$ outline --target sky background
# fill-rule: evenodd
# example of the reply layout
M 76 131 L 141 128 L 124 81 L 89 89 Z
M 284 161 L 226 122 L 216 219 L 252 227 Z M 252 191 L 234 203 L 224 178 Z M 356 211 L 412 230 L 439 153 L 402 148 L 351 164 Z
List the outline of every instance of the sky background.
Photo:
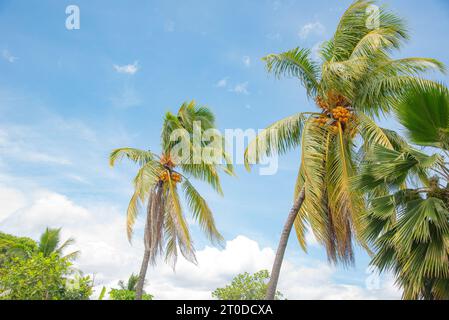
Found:
M 308 100 L 298 81 L 293 79 L 278 80 L 267 74 L 261 58 L 267 54 L 281 52 L 298 46 L 316 49 L 325 40 L 331 37 L 341 15 L 351 1 L 246 0 L 242 1 L 195 0 L 181 1 L 126 1 L 0 0 L 0 231 L 36 238 L 47 226 L 63 228 L 64 237 L 74 236 L 82 255 L 77 264 L 84 272 L 95 275 L 95 285 L 111 287 L 140 268 L 142 246 L 140 236 L 143 223 L 139 220 L 135 239 L 132 246 L 126 240 L 125 215 L 136 167 L 125 162 L 112 170 L 108 165 L 108 156 L 112 149 L 127 146 L 158 151 L 163 114 L 168 111 L 176 112 L 183 102 L 195 99 L 198 104 L 209 106 L 215 112 L 219 129 L 262 129 L 274 121 L 299 111 L 313 110 L 313 103 Z M 256 171 L 248 174 L 241 165 L 236 168 L 238 178 L 223 177 L 224 197 L 219 197 L 199 183 L 199 188 L 214 211 L 218 227 L 228 242 L 224 248 L 212 248 L 195 225 L 191 226 L 198 252 L 199 267 L 181 261 L 175 273 L 162 263 L 149 271 L 147 290 L 160 299 L 211 298 L 210 292 L 226 283 L 239 272 L 254 272 L 264 268 L 270 269 L 279 235 L 292 202 L 293 188 L 300 158 L 299 149 L 280 158 L 278 174 L 271 176 L 259 176 Z M 369 257 L 358 249 L 355 268 L 344 269 L 327 265 L 324 252 L 309 234 L 309 254 L 302 253 L 295 238 L 291 237 L 279 289 L 290 299 L 377 298 L 391 299 L 401 297 L 390 276 L 375 278 L 367 271 Z M 449 65 L 449 3 L 443 0 L 421 1 L 392 0 L 383 2 L 409 22 L 412 39 L 397 56 L 419 56 L 436 58 Z M 67 30 L 65 8 L 72 4 L 79 6 L 81 13 L 81 30 Z M 383 125 L 400 130 L 392 119 L 380 119 Z M 447 76 L 430 75 L 434 79 L 447 82 Z

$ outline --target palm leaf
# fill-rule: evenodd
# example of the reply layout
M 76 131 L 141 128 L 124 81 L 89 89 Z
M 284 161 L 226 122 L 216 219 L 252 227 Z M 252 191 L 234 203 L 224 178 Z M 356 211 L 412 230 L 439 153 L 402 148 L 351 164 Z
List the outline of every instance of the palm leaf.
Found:
M 188 179 L 185 178 L 182 185 L 185 195 L 187 204 L 190 208 L 193 215 L 194 219 L 198 221 L 201 227 L 208 236 L 211 241 L 216 241 L 220 243 L 224 240 L 222 236 L 217 230 L 212 212 L 209 207 L 205 200 L 193 186 Z
M 447 89 L 442 86 L 430 87 L 424 88 L 414 87 L 409 90 L 400 102 L 395 109 L 399 120 L 404 127 L 406 127 L 408 135 L 413 142 L 422 145 L 439 147 L 448 149 L 449 145 L 449 93 Z
M 146 151 L 133 148 L 120 148 L 113 151 L 110 156 L 110 166 L 115 166 L 116 162 L 124 158 L 125 157 L 134 162 L 142 166 L 148 162 L 154 160 L 154 155 L 150 151 Z
M 269 156 L 275 154 L 283 154 L 300 144 L 302 129 L 306 119 L 303 114 L 299 113 L 276 122 L 268 127 L 260 133 L 259 133 L 255 139 L 250 142 L 245 152 L 245 165 L 247 170 L 251 170 L 249 165 L 259 163 L 264 156 Z
M 315 94 L 318 90 L 319 86 L 319 67 L 311 58 L 311 53 L 309 49 L 304 49 L 296 48 L 286 52 L 278 54 L 271 54 L 263 58 L 266 63 L 268 72 L 274 73 L 276 77 L 286 76 L 299 78 L 306 89 L 308 94 L 311 95 Z

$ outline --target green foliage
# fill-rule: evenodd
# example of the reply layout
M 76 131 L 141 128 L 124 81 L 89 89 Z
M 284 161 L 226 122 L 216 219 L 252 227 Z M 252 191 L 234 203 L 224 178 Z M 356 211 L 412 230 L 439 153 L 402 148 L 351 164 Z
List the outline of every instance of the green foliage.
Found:
M 25 258 L 27 257 L 37 250 L 37 243 L 33 240 L 29 238 L 23 237 L 18 237 L 0 232 L 0 269 L 4 263 L 10 262 L 14 258 Z
M 252 275 L 248 273 L 240 274 L 233 279 L 230 285 L 225 286 L 227 287 L 217 289 L 212 293 L 212 297 L 221 300 L 262 300 L 265 298 L 268 286 L 267 282 L 271 276 L 267 270 L 262 270 Z M 275 299 L 278 300 L 282 299 L 282 294 L 277 291 Z
M 93 282 L 90 276 L 76 276 L 71 279 L 66 279 L 66 285 L 61 295 L 61 300 L 89 300 L 89 299 L 93 292 Z
M 70 260 L 76 257 L 77 252 L 64 256 L 62 251 L 74 241 L 70 239 L 59 246 L 59 237 L 60 229 L 47 229 L 41 236 L 39 244 L 28 238 L 21 238 L 6 234 L 0 232 L 0 299 L 15 300 L 88 300 L 92 292 L 93 283 L 90 277 L 80 276 L 72 269 Z
M 416 150 L 404 142 L 394 144 L 394 150 L 376 145 L 368 152 L 361 166 L 360 175 L 354 179 L 355 187 L 368 192 L 369 208 L 366 216 L 368 225 L 364 231 L 364 236 L 374 249 L 374 255 L 371 263 L 381 271 L 391 271 L 396 274 L 397 282 L 404 290 L 403 299 L 449 299 L 449 169 L 444 159 L 447 155 L 448 101 L 447 88 L 412 88 L 397 105 L 396 111 L 400 122 L 405 126 L 412 141 L 423 146 L 432 146 L 432 152 L 440 152 L 432 155 Z M 406 187 L 411 185 L 414 189 Z
M 41 235 L 38 248 L 39 252 L 43 253 L 44 256 L 48 256 L 54 253 L 62 257 L 72 260 L 76 259 L 79 254 L 78 250 L 63 256 L 63 250 L 75 243 L 74 239 L 70 238 L 60 245 L 60 235 L 61 231 L 60 227 L 59 229 L 46 228 L 45 232 Z
M 106 290 L 107 290 L 105 286 L 103 286 L 99 296 L 98 299 L 99 300 L 103 300 L 106 294 Z
M 135 291 L 136 289 L 137 283 L 138 285 L 139 276 L 134 274 L 131 274 L 126 284 L 125 284 L 123 280 L 120 280 L 118 283 L 119 287 L 124 290 Z
M 109 295 L 111 300 L 135 300 L 136 296 L 136 287 L 138 283 L 139 275 L 131 274 L 126 283 L 121 279 L 118 283 L 119 289 L 110 289 Z M 153 296 L 144 292 L 142 296 L 142 300 L 152 300 Z
M 410 89 L 398 104 L 396 108 L 396 112 L 399 120 L 403 126 L 407 129 L 407 134 L 413 143 L 425 146 L 431 146 L 444 149 L 449 151 L 449 90 L 442 86 L 437 88 L 431 87 L 421 88 L 417 87 Z
M 121 289 L 112 289 L 109 293 L 110 299 L 113 300 L 135 300 L 136 296 L 136 292 L 131 290 Z M 153 296 L 149 294 L 144 293 L 142 296 L 142 300 L 152 300 Z
M 48 256 L 44 256 L 41 252 L 32 255 L 26 259 L 14 258 L 0 269 L 0 295 L 1 299 L 12 300 L 43 300 L 86 299 L 90 296 L 92 283 L 88 277 L 80 279 L 79 286 L 68 286 L 71 272 L 69 260 L 61 259 L 57 254 L 53 253 Z

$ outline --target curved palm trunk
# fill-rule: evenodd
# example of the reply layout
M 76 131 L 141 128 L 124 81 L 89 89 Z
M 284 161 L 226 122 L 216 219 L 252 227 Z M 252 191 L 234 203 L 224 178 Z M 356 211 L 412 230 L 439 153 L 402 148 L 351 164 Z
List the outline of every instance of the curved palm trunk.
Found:
M 136 286 L 136 300 L 142 300 L 143 293 L 143 289 L 146 275 L 149 262 L 150 255 L 150 251 L 146 250 L 145 250 L 143 259 L 139 275 L 139 279 L 138 282 Z
M 305 188 L 303 187 L 294 204 L 290 211 L 289 215 L 283 229 L 274 262 L 268 287 L 265 300 L 274 300 L 280 273 L 281 268 L 284 256 L 288 241 L 294 222 L 303 203 L 305 198 Z
M 138 280 L 136 287 L 136 300 L 142 300 L 143 293 L 143 289 L 149 262 L 151 254 L 150 247 L 151 249 L 150 242 L 150 221 L 151 217 L 152 207 L 154 203 L 153 198 L 154 200 L 154 192 L 153 190 L 148 200 L 147 209 L 147 214 L 144 232 L 144 247 L 145 249 Z

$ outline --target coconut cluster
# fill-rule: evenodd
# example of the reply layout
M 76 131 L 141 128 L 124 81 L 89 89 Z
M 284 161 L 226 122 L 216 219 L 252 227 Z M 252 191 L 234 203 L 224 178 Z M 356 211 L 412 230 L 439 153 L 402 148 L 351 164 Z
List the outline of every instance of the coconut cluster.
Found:
M 335 108 L 331 112 L 334 119 L 342 123 L 347 123 L 352 116 L 351 112 L 346 108 L 342 106 L 339 106 Z
M 160 162 L 164 167 L 173 168 L 176 166 L 174 162 L 172 160 L 170 156 L 171 155 L 162 155 Z
M 339 129 L 339 123 L 344 131 L 348 122 L 353 116 L 351 109 L 350 103 L 344 96 L 332 93 L 328 93 L 325 98 L 318 96 L 315 101 L 317 105 L 322 111 L 322 115 L 315 119 L 315 123 L 316 123 L 323 127 L 328 126 L 336 133 Z
M 161 174 L 159 178 L 161 182 L 167 182 L 170 180 L 174 182 L 174 183 L 178 183 L 182 181 L 182 176 L 178 173 L 172 171 L 172 169 L 176 167 L 176 165 L 171 158 L 170 155 L 162 155 L 160 162 L 163 167 L 166 168 Z
M 323 115 L 318 118 L 317 118 L 314 120 L 318 125 L 323 126 L 327 125 L 330 120 L 331 119 Z
M 166 182 L 170 180 L 176 183 L 178 183 L 182 181 L 182 179 L 181 175 L 175 172 L 170 173 L 170 172 L 166 170 L 162 172 L 159 178 L 161 182 Z

